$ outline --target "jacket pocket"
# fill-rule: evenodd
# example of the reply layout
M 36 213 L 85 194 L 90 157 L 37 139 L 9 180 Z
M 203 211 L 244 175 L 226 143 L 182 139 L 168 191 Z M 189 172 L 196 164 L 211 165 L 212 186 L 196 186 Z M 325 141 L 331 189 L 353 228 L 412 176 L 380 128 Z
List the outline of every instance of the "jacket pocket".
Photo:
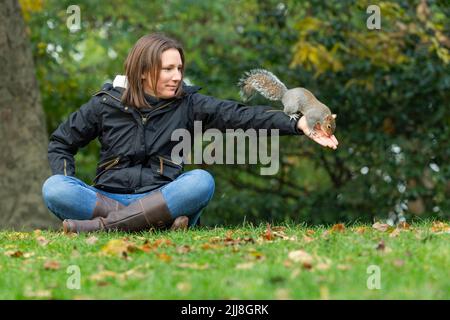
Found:
M 117 165 L 120 162 L 121 156 L 117 156 L 100 164 L 98 167 L 98 169 L 100 169 L 104 168 L 102 171 L 97 174 L 93 181 L 93 185 L 96 184 L 100 176 L 110 169 Z
M 182 165 L 174 162 L 162 156 L 156 156 L 151 163 L 152 170 L 161 176 L 167 178 L 171 181 L 175 180 L 181 173 L 183 169 Z

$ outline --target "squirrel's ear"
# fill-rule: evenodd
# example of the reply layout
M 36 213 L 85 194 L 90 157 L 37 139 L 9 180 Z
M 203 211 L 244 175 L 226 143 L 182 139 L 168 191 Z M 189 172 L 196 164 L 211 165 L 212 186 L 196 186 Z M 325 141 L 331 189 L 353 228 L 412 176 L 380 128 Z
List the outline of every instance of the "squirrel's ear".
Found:
M 332 116 L 335 120 L 337 116 L 337 114 L 332 114 Z

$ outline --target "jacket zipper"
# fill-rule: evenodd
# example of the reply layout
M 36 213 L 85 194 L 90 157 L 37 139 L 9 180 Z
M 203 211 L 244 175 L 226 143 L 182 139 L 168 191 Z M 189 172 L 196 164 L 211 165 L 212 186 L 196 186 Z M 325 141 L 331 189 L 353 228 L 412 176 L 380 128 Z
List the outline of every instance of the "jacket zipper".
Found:
M 94 184 L 100 176 L 108 170 L 115 166 L 119 161 L 120 160 L 120 156 L 116 157 L 116 158 L 106 162 L 100 165 L 99 164 L 99 168 L 103 167 L 103 166 L 107 165 L 104 170 L 103 170 L 98 174 L 96 176 L 93 181 L 94 181 Z
M 105 162 L 105 163 L 99 165 L 99 168 L 103 167 L 115 162 L 115 164 L 117 163 L 120 157 L 121 156 L 119 156 L 115 158 Z
M 150 117 L 150 115 L 146 117 L 143 116 L 141 112 L 140 112 L 138 108 L 136 108 L 136 109 L 140 115 L 141 116 L 142 124 L 145 125 L 149 119 Z M 153 112 L 161 109 L 167 106 L 175 101 L 176 100 L 172 101 L 171 101 L 159 107 L 154 110 L 153 111 Z

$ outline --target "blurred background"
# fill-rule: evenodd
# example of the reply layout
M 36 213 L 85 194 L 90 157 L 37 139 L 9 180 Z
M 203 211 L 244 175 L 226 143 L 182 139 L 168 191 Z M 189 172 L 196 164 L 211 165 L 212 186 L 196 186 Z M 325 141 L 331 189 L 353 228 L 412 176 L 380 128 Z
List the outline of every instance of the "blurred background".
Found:
M 336 136 L 341 144 L 336 151 L 323 148 L 304 137 L 280 137 L 280 172 L 274 176 L 259 176 L 259 165 L 190 165 L 186 169 L 201 167 L 211 172 L 216 179 L 216 191 L 213 199 L 204 212 L 201 222 L 206 225 L 270 222 L 279 223 L 288 221 L 318 223 L 385 220 L 390 223 L 427 217 L 450 218 L 450 18 L 450 5 L 448 1 L 296 1 L 290 0 L 206 1 L 184 0 L 149 1 L 103 1 L 19 0 L 20 8 L 34 64 L 47 138 L 68 115 L 76 110 L 107 82 L 111 82 L 115 75 L 124 73 L 123 64 L 128 52 L 139 37 L 158 30 L 176 38 L 184 45 L 186 56 L 186 77 L 188 82 L 202 87 L 201 93 L 224 99 L 239 100 L 237 82 L 242 73 L 252 68 L 260 67 L 273 71 L 288 87 L 305 86 L 338 114 Z M 100 144 L 95 140 L 76 154 L 77 176 L 88 183 L 93 182 Z M 368 30 L 367 23 L 370 14 L 365 11 L 373 3 L 381 8 L 381 30 Z M 80 29 L 68 28 L 67 19 L 72 15 L 66 11 L 71 4 L 80 7 Z M 259 98 L 248 104 L 282 106 Z M 48 164 L 40 178 L 41 184 L 49 174 Z M 42 151 L 45 159 L 46 144 Z

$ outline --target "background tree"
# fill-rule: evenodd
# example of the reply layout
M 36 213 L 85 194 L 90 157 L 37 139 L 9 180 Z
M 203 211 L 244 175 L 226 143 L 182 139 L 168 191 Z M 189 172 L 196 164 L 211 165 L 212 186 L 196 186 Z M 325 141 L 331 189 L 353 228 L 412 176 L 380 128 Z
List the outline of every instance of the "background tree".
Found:
M 46 150 L 48 142 L 44 114 L 42 108 L 39 89 L 36 79 L 33 58 L 20 8 L 18 2 L 14 0 L 5 0 L 0 7 L 0 64 L 2 68 L 2 80 L 0 84 L 0 177 L 0 228 L 7 228 L 26 229 L 47 227 L 55 225 L 56 219 L 50 215 L 42 200 L 41 193 L 42 184 L 49 173 Z

